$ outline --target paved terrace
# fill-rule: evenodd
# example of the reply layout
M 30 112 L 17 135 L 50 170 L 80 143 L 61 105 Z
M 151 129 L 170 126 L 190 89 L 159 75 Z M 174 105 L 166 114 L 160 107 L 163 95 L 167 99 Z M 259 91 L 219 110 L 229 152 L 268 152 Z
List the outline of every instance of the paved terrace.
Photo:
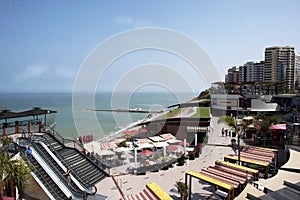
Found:
M 159 170 L 159 172 L 147 172 L 146 175 L 131 175 L 133 174 L 121 175 L 107 178 L 96 185 L 98 190 L 97 195 L 89 197 L 88 199 L 101 199 L 118 200 L 122 197 L 116 186 L 116 182 L 118 184 L 124 195 L 137 194 L 144 189 L 146 184 L 153 182 L 155 182 L 167 193 L 174 199 L 180 199 L 180 197 L 175 186 L 176 181 L 184 181 L 184 175 L 186 171 L 193 170 L 198 172 L 202 169 L 211 166 L 213 166 L 216 160 L 222 160 L 226 155 L 234 153 L 232 149 L 225 145 L 231 144 L 231 137 L 222 137 L 221 130 L 224 124 L 217 124 L 218 117 L 212 117 L 210 126 L 214 128 L 208 132 L 208 144 L 216 144 L 214 145 L 205 145 L 202 150 L 200 157 L 193 160 L 189 160 L 188 163 L 183 166 L 177 166 L 174 168 L 170 168 L 167 170 Z M 200 183 L 194 178 L 192 182 L 193 188 L 192 187 L 193 199 L 204 199 L 210 195 L 211 195 L 211 186 L 205 183 Z

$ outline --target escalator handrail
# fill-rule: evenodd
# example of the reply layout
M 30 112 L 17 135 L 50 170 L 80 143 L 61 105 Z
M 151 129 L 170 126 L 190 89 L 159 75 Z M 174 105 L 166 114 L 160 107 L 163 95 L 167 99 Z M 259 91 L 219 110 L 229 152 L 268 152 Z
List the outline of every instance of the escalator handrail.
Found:
M 61 163 L 65 166 L 68 166 L 71 170 L 75 172 L 75 173 L 72 174 L 76 179 L 80 181 L 80 183 L 87 189 L 83 190 L 83 191 L 87 192 L 90 195 L 95 195 L 97 192 L 97 190 L 95 186 L 91 184 L 87 183 L 79 176 L 78 177 L 78 173 L 76 169 L 74 171 L 74 167 L 71 166 L 69 162 L 65 160 L 63 156 L 62 156 L 56 151 L 51 143 L 46 139 L 45 141 L 46 141 L 48 145 L 46 145 L 51 152 L 51 150 L 49 149 L 51 148 L 55 155 L 55 156 L 59 158 Z M 62 145 L 65 148 L 69 148 L 64 145 L 60 143 L 58 144 Z M 94 188 L 94 191 L 91 189 L 88 188 Z M 56 142 L 60 142 L 58 139 Z M 71 148 L 72 150 L 74 149 L 72 148 Z M 48 147 L 50 146 L 50 148 Z
M 63 190 L 61 186 L 60 188 L 60 184 L 57 184 L 57 183 L 49 174 L 40 162 L 42 162 L 44 162 L 45 161 L 41 161 L 41 159 L 38 155 L 34 154 L 36 153 L 34 148 L 32 148 L 32 155 L 33 159 L 35 159 L 38 164 L 47 174 L 52 180 L 60 189 L 66 197 L 71 196 L 72 196 L 71 192 L 70 194 L 65 194 L 69 192 L 64 191 L 64 188 Z M 40 174 L 39 170 L 34 170 L 34 173 L 38 174 L 43 180 L 42 179 L 43 185 L 48 186 L 48 188 L 52 188 L 51 189 L 51 191 L 55 193 L 58 191 L 54 190 L 50 184 L 48 184 L 48 181 L 44 179 L 44 177 Z M 30 162 L 30 161 L 26 156 L 24 160 L 24 157 L 23 160 Z M 20 147 L 24 147 L 24 145 L 22 145 L 19 143 L 18 144 Z M 46 190 L 50 191 L 48 189 Z M 25 156 L 24 154 L 23 156 Z M 37 158 L 38 156 L 38 160 Z M 40 161 L 39 163 L 39 159 Z M 54 175 L 55 177 L 55 174 Z
M 64 148 L 73 150 L 80 154 L 82 156 L 86 158 L 86 160 L 94 166 L 100 169 L 102 172 L 103 173 L 107 176 L 109 176 L 109 175 L 106 171 L 101 168 L 96 164 L 88 157 L 77 149 L 75 148 L 68 147 L 63 144 L 57 139 L 56 138 L 56 137 L 48 133 L 45 134 L 47 134 L 51 137 L 53 138 L 62 145 L 63 145 Z
M 76 196 L 83 198 L 86 196 L 86 193 L 83 191 L 75 189 L 71 184 L 69 185 L 68 185 L 68 181 L 66 179 L 61 173 L 53 164 L 44 153 L 44 152 L 41 151 L 37 145 L 37 144 L 34 143 L 33 147 L 37 148 L 38 154 L 42 155 L 42 156 L 46 161 L 48 166 L 60 180 L 61 181 L 65 184 L 66 184 L 68 189 L 72 194 L 76 194 Z M 58 184 L 61 185 L 61 183 Z M 47 170 L 46 172 L 48 173 Z
M 40 141 L 36 142 L 39 143 L 49 154 L 55 161 L 63 171 L 66 171 L 67 169 L 62 163 L 52 152 L 45 143 L 44 143 Z M 85 192 L 89 194 L 90 195 L 95 193 L 95 191 L 91 191 L 91 190 L 82 186 L 75 176 L 71 172 L 71 179 L 77 186 L 80 190 Z
M 47 195 L 51 200 L 55 200 L 55 198 L 49 190 L 48 188 L 51 188 L 52 190 L 50 191 L 53 191 L 53 189 L 51 186 L 48 181 L 46 181 L 44 177 L 40 174 L 39 170 L 34 169 L 34 170 L 30 172 L 33 177 L 38 183 L 42 188 Z M 21 157 L 25 162 L 26 163 L 30 162 L 23 152 L 19 155 L 21 155 Z

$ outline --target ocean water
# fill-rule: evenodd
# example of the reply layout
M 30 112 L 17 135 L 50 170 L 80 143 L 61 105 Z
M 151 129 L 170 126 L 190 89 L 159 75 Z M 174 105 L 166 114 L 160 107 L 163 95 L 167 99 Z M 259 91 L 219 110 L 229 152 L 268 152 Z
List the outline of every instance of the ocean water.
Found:
M 165 109 L 171 105 L 191 100 L 196 94 L 186 93 L 174 94 L 170 92 L 139 92 L 131 94 L 125 93 L 116 93 L 104 92 L 95 94 L 95 106 L 91 105 L 88 103 L 81 105 L 77 114 L 80 123 L 74 122 L 72 104 L 72 93 L 4 93 L 0 94 L 0 109 L 9 109 L 12 111 L 22 111 L 30 109 L 34 107 L 40 107 L 43 109 L 57 110 L 56 114 L 50 115 L 56 123 L 55 127 L 56 131 L 66 138 L 74 139 L 81 135 L 93 135 L 95 139 L 100 139 L 114 133 L 121 128 L 131 123 L 145 118 L 149 115 L 146 113 L 128 113 L 106 112 L 96 112 L 87 109 L 132 109 L 158 111 Z M 96 120 L 90 120 L 96 115 Z M 39 117 L 43 120 L 44 116 Z

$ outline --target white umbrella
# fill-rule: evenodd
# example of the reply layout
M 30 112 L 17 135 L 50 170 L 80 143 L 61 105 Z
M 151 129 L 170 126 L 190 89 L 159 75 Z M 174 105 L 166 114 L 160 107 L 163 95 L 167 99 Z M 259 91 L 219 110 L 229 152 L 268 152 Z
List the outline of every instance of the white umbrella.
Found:
M 114 151 L 120 153 L 128 151 L 133 150 L 133 148 L 119 147 Z
M 101 156 L 108 155 L 114 155 L 115 153 L 113 151 L 109 150 L 102 150 L 97 154 Z

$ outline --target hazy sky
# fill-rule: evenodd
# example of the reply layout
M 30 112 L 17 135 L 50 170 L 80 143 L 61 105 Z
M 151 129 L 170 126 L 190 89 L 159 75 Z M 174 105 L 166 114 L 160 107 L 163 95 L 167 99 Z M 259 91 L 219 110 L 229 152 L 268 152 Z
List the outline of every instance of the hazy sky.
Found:
M 159 27 L 174 30 L 186 35 L 196 41 L 207 53 L 216 66 L 223 80 L 228 67 L 241 65 L 248 61 L 258 61 L 263 60 L 265 46 L 284 46 L 288 45 L 296 47 L 296 53 L 300 54 L 300 0 L 260 0 L 242 1 L 238 0 L 192 1 L 142 1 L 138 0 L 134 1 L 73 1 L 23 1 L 1 0 L 0 5 L 0 65 L 1 69 L 0 76 L 0 92 L 11 91 L 71 91 L 79 68 L 89 54 L 98 44 L 115 35 L 135 28 L 152 27 Z M 177 68 L 173 56 L 145 51 L 127 57 L 115 63 L 115 68 L 111 73 L 116 73 L 121 65 L 134 66 L 151 62 L 152 57 L 155 63 L 162 59 L 169 59 L 173 61 L 164 60 L 164 64 Z M 101 88 L 110 90 L 116 82 L 108 83 L 112 75 L 108 75 L 104 79 L 106 83 Z M 196 80 L 193 84 L 197 84 Z

